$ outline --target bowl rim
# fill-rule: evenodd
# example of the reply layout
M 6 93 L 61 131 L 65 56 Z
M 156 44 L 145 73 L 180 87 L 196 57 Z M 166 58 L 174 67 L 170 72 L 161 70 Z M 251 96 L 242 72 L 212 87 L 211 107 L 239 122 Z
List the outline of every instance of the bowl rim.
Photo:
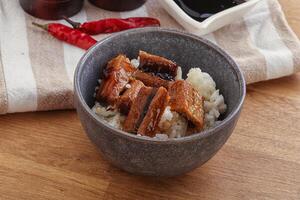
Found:
M 164 144 L 188 142 L 201 139 L 215 134 L 231 122 L 234 118 L 240 111 L 243 105 L 246 94 L 246 83 L 243 74 L 241 70 L 237 64 L 226 52 L 216 45 L 206 39 L 187 32 L 175 29 L 156 27 L 146 27 L 148 28 L 143 28 L 124 31 L 109 36 L 102 40 L 98 42 L 85 53 L 80 60 L 76 68 L 74 76 L 74 97 L 77 98 L 77 104 L 80 104 L 83 109 L 92 120 L 108 129 L 110 129 L 112 133 L 120 137 L 124 138 L 138 141 L 151 143 Z M 110 125 L 102 119 L 97 116 L 87 104 L 84 99 L 81 92 L 79 83 L 80 77 L 82 73 L 84 64 L 88 59 L 91 52 L 95 51 L 99 46 L 108 41 L 112 40 L 117 37 L 124 35 L 143 33 L 147 33 L 148 32 L 160 32 L 172 34 L 176 35 L 179 37 L 188 37 L 192 39 L 196 40 L 209 47 L 214 49 L 217 53 L 224 57 L 228 62 L 233 70 L 237 78 L 240 88 L 239 94 L 241 92 L 238 103 L 234 107 L 232 111 L 228 115 L 228 116 L 215 126 L 211 128 L 192 135 L 182 137 L 163 140 L 157 138 L 145 137 L 125 132 Z

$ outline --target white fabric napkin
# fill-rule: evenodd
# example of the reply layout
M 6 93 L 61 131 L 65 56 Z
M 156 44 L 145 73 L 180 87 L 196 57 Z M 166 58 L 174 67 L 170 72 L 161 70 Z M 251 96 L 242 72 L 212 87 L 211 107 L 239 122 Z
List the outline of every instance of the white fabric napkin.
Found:
M 49 34 L 32 26 L 30 22 L 49 23 L 49 21 L 39 20 L 23 12 L 17 0 L 0 0 L 0 114 L 9 113 L 73 108 L 73 76 L 76 65 L 84 51 L 52 38 Z M 289 75 L 300 70 L 300 42 L 289 26 L 277 0 L 262 0 L 240 20 L 204 37 L 217 44 L 231 55 L 243 70 L 247 83 L 251 83 Z M 81 22 L 111 17 L 149 16 L 159 18 L 163 27 L 182 29 L 180 25 L 159 5 L 158 0 L 149 0 L 145 5 L 134 11 L 120 13 L 107 11 L 97 8 L 86 2 L 83 10 L 72 18 Z M 108 35 L 101 35 L 96 37 L 99 41 Z

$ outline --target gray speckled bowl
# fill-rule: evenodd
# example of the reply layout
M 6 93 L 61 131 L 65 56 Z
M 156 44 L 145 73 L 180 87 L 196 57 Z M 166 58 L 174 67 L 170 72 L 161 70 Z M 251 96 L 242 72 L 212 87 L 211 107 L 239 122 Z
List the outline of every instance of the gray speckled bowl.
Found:
M 240 70 L 234 61 L 223 51 L 212 43 L 193 35 L 172 30 L 157 28 L 144 28 L 118 33 L 111 36 L 99 42 L 84 55 L 78 65 L 75 75 L 75 105 L 82 124 L 89 138 L 100 150 L 106 159 L 116 166 L 126 171 L 136 174 L 156 176 L 176 176 L 187 172 L 201 165 L 211 158 L 224 144 L 232 133 L 238 119 L 245 96 L 245 82 Z M 202 70 L 209 73 L 213 78 L 224 97 L 228 108 L 221 123 L 212 129 L 193 135 L 187 137 L 162 141 L 150 138 L 144 138 L 115 129 L 99 118 L 92 112 L 91 108 L 94 104 L 94 99 L 93 95 L 101 70 L 110 59 L 121 53 L 125 54 L 131 58 L 136 58 L 139 50 L 143 50 L 155 54 L 163 56 L 172 60 L 179 64 L 183 69 L 184 76 L 191 67 L 201 67 Z

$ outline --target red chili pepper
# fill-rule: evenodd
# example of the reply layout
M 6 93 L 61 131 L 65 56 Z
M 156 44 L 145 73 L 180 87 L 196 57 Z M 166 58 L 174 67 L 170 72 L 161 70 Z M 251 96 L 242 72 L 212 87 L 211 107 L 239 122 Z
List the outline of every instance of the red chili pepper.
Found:
M 64 41 L 68 43 L 86 50 L 93 46 L 97 41 L 93 38 L 87 34 L 80 31 L 58 23 L 52 23 L 43 25 L 33 22 L 32 24 L 43 29 L 47 31 L 53 36 L 58 39 Z
M 146 27 L 149 26 L 160 26 L 160 23 L 158 19 L 147 17 L 135 17 L 123 19 L 117 18 L 109 18 L 96 21 L 86 22 L 82 24 L 71 20 L 70 19 L 65 17 L 64 19 L 71 24 L 74 28 L 79 30 L 90 35 L 95 35 L 103 33 L 110 33 L 117 32 L 129 29 Z

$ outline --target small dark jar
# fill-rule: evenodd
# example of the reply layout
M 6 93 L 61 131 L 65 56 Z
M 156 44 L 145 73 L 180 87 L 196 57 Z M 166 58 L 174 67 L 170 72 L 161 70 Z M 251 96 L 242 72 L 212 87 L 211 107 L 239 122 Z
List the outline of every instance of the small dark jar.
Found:
M 74 15 L 79 12 L 82 8 L 83 6 L 84 0 L 19 0 L 21 6 L 26 12 L 35 17 L 48 20 L 55 20 L 62 19 L 63 16 L 70 17 Z
M 98 7 L 108 10 L 113 11 L 126 11 L 135 9 L 143 5 L 146 1 L 147 0 L 89 0 L 90 2 Z

